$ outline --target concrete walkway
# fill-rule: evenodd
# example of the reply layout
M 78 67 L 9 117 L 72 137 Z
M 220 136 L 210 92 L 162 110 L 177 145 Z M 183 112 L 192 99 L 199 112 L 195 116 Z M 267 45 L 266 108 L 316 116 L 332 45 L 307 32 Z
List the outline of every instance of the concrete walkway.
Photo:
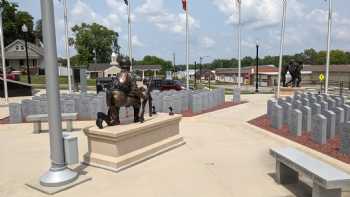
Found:
M 93 180 L 56 195 L 58 197 L 70 196 L 93 197 L 107 197 L 112 196 L 131 197 L 275 197 L 308 196 L 309 192 L 308 188 L 291 186 L 287 187 L 276 184 L 272 176 L 276 164 L 268 152 L 270 147 L 277 147 L 289 145 L 286 142 L 246 123 L 249 120 L 265 113 L 267 100 L 272 95 L 243 95 L 244 99 L 249 100 L 249 103 L 233 107 L 191 118 L 183 118 L 181 125 L 181 132 L 188 144 L 144 162 L 118 173 L 114 173 L 91 167 L 87 167 L 82 170 L 94 179 Z M 49 166 L 49 156 L 48 133 L 32 135 L 32 124 L 20 124 L 18 125 L 0 125 L 0 197 L 37 197 L 47 196 L 23 185 L 34 178 L 39 177 Z M 81 129 L 94 123 L 90 121 L 76 123 L 74 128 L 80 128 L 73 134 L 79 137 L 79 152 L 81 156 L 87 151 L 87 141 Z M 344 196 L 349 196 L 345 191 Z

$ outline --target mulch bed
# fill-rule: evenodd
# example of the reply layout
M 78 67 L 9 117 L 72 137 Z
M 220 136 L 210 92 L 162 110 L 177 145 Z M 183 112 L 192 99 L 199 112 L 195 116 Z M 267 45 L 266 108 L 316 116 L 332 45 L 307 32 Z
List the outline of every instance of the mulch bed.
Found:
M 189 110 L 182 113 L 183 117 L 191 117 L 199 115 L 206 113 L 215 111 L 230 107 L 239 105 L 243 104 L 248 103 L 247 101 L 243 101 L 239 103 L 227 102 L 226 102 L 223 104 L 207 110 L 203 111 L 200 113 L 193 113 L 192 110 Z
M 305 146 L 334 158 L 344 162 L 350 164 L 350 156 L 348 155 L 343 154 L 339 152 L 340 141 L 340 137 L 338 136 L 337 136 L 333 139 L 327 141 L 327 144 L 321 145 L 316 143 L 312 141 L 310 134 L 306 132 L 303 132 L 303 135 L 299 137 L 295 136 L 288 132 L 288 128 L 285 124 L 282 129 L 276 129 L 271 127 L 271 122 L 267 117 L 267 115 L 263 115 L 255 119 L 248 121 L 248 123 L 280 136 Z

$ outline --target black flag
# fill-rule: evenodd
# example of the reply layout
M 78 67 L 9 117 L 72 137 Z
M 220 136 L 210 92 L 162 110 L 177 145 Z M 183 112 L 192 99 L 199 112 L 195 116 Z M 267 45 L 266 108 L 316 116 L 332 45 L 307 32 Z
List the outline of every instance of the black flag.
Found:
M 125 4 L 128 5 L 128 0 L 124 0 Z

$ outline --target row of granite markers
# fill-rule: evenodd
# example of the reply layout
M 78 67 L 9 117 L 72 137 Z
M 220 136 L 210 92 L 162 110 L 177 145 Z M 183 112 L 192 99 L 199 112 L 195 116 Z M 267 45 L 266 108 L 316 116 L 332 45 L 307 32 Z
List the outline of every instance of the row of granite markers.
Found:
M 225 103 L 225 94 L 224 89 L 221 88 L 210 91 L 208 90 L 200 90 L 196 91 L 188 90 L 176 91 L 172 90 L 168 91 L 163 91 L 161 92 L 156 90 L 152 92 L 153 105 L 156 111 L 160 112 L 164 112 L 166 113 L 170 111 L 168 107 L 171 107 L 174 113 L 181 113 L 185 112 L 189 110 L 193 113 L 196 114 L 212 109 Z
M 153 100 L 152 104 L 157 112 L 169 112 L 169 107 L 172 107 L 174 113 L 181 113 L 190 109 L 194 113 L 199 113 L 223 104 L 225 101 L 224 89 L 216 89 L 211 91 L 203 90 L 205 91 L 189 91 L 185 90 L 179 91 L 152 91 Z M 61 94 L 60 99 L 60 107 L 62 113 L 78 113 L 79 119 L 82 120 L 95 120 L 97 112 L 102 112 L 107 113 L 108 108 L 106 101 L 106 95 L 103 91 L 98 94 Z M 20 123 L 25 122 L 27 115 L 48 114 L 48 99 L 46 93 L 38 96 L 33 96 L 32 99 L 26 99 L 21 101 L 21 103 L 9 103 L 9 123 Z M 133 109 L 131 108 L 122 107 L 120 110 L 120 120 L 133 118 Z M 147 105 L 144 111 L 148 112 L 149 109 Z
M 315 143 L 322 144 L 326 144 L 329 139 L 334 139 L 336 135 L 340 136 L 340 151 L 343 153 L 350 154 L 350 105 L 346 103 L 346 97 L 340 96 L 335 96 L 323 94 L 317 94 L 296 92 L 293 97 L 289 97 L 276 99 L 270 99 L 267 104 L 267 115 L 271 123 L 271 127 L 278 129 L 282 129 L 284 125 L 288 125 L 288 131 L 295 136 L 301 136 L 304 132 L 309 133 L 311 138 Z

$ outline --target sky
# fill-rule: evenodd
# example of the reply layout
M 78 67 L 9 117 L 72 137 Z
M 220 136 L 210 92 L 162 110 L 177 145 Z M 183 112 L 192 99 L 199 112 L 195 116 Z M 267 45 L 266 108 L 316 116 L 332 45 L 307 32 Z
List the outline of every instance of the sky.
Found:
M 181 0 L 132 0 L 132 30 L 133 50 L 135 59 L 141 59 L 146 55 L 155 55 L 171 61 L 174 53 L 176 54 L 176 64 L 185 64 L 186 54 L 185 25 L 185 14 L 182 8 Z M 237 57 L 237 9 L 232 0 L 189 0 L 190 26 L 190 62 L 199 61 L 200 56 L 210 56 L 205 58 L 203 62 L 209 62 L 217 58 L 228 58 Z M 255 56 L 256 51 L 255 47 L 257 42 L 259 43 L 261 56 L 272 55 L 279 55 L 279 50 L 282 8 L 282 0 L 241 0 L 242 4 L 242 56 Z M 285 54 L 299 53 L 308 48 L 314 48 L 318 50 L 326 50 L 327 30 L 328 2 L 324 0 L 288 0 L 287 16 L 285 40 Z M 84 22 L 88 23 L 97 22 L 120 33 L 121 52 L 127 55 L 127 8 L 123 0 L 67 0 L 69 9 L 69 27 Z M 332 37 L 332 49 L 340 49 L 350 51 L 350 14 L 349 10 L 350 0 L 335 0 Z M 63 5 L 58 0 L 54 0 L 58 56 L 64 57 L 64 34 Z M 40 0 L 9 0 L 18 3 L 20 10 L 28 11 L 37 20 L 41 18 L 40 7 Z M 72 54 L 77 53 L 72 48 Z M 69 36 L 74 36 L 71 32 Z

